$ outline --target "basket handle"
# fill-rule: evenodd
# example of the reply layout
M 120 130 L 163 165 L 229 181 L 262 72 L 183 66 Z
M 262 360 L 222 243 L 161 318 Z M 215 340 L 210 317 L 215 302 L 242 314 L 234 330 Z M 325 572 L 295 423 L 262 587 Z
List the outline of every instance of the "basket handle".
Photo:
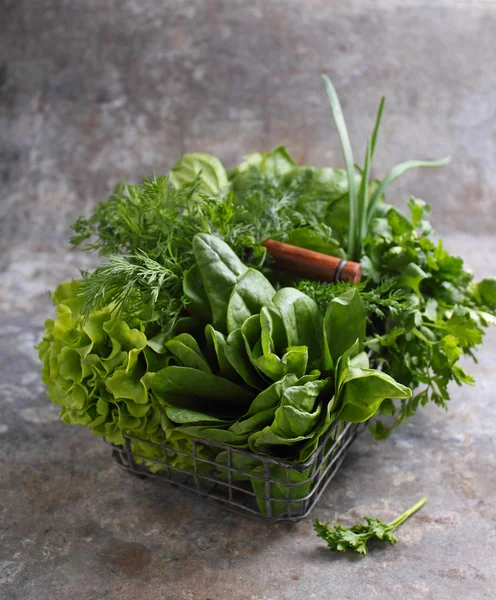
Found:
M 361 279 L 362 275 L 362 268 L 359 263 L 328 255 L 285 243 L 276 241 L 271 239 L 267 239 L 262 244 L 273 257 L 278 267 L 295 273 L 308 279 L 312 279 L 325 282 L 350 281 L 357 284 Z

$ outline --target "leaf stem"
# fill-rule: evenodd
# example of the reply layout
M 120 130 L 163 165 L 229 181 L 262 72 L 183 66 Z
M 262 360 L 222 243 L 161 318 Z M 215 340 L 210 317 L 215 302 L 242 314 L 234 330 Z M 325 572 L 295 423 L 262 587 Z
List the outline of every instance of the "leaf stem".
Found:
M 424 497 L 407 510 L 401 515 L 388 524 L 394 529 L 398 527 L 411 516 L 421 508 L 424 506 L 428 499 L 427 497 Z

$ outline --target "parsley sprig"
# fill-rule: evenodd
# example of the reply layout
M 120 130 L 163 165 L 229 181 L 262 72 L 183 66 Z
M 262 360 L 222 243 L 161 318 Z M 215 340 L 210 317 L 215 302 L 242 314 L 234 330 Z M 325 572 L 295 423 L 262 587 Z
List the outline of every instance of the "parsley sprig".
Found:
M 378 518 L 364 517 L 366 524 L 358 524 L 350 528 L 346 528 L 335 522 L 333 527 L 330 527 L 328 523 L 322 523 L 317 519 L 314 520 L 313 525 L 318 537 L 322 538 L 327 544 L 330 550 L 342 552 L 349 550 L 365 555 L 368 554 L 368 542 L 373 539 L 395 543 L 398 541 L 392 532 L 396 529 L 423 506 L 427 502 L 427 498 L 424 497 L 394 520 L 387 524 Z

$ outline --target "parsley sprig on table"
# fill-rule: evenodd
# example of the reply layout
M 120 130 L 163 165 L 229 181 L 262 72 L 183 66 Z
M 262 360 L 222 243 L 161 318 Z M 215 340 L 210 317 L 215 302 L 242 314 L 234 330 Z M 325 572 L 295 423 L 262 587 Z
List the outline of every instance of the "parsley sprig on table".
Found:
M 367 517 L 364 517 L 366 524 L 360 524 L 346 528 L 335 522 L 331 528 L 328 523 L 322 523 L 317 519 L 314 520 L 313 525 L 318 537 L 322 538 L 327 544 L 330 550 L 345 552 L 349 550 L 365 555 L 368 554 L 368 542 L 374 539 L 394 543 L 398 542 L 393 533 L 396 529 L 423 506 L 427 502 L 427 498 L 424 497 L 414 505 L 398 517 L 389 523 L 386 523 L 379 519 Z

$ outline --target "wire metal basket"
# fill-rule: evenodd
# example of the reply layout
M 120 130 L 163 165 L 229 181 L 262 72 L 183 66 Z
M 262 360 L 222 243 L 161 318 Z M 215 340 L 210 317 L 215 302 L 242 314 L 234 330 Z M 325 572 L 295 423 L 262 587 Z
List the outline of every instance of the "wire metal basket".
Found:
M 183 450 L 166 442 L 159 444 L 129 435 L 125 436 L 125 443 L 119 446 L 106 442 L 113 448 L 112 457 L 118 466 L 134 475 L 152 478 L 161 482 L 192 491 L 204 499 L 221 503 L 232 510 L 278 521 L 297 521 L 309 515 L 329 483 L 339 468 L 347 451 L 356 437 L 360 426 L 352 423 L 335 422 L 321 439 L 317 449 L 307 461 L 299 463 L 282 460 L 198 438 L 192 438 L 190 448 Z M 143 453 L 143 447 L 147 447 L 147 453 Z M 154 455 L 159 458 L 149 458 Z

